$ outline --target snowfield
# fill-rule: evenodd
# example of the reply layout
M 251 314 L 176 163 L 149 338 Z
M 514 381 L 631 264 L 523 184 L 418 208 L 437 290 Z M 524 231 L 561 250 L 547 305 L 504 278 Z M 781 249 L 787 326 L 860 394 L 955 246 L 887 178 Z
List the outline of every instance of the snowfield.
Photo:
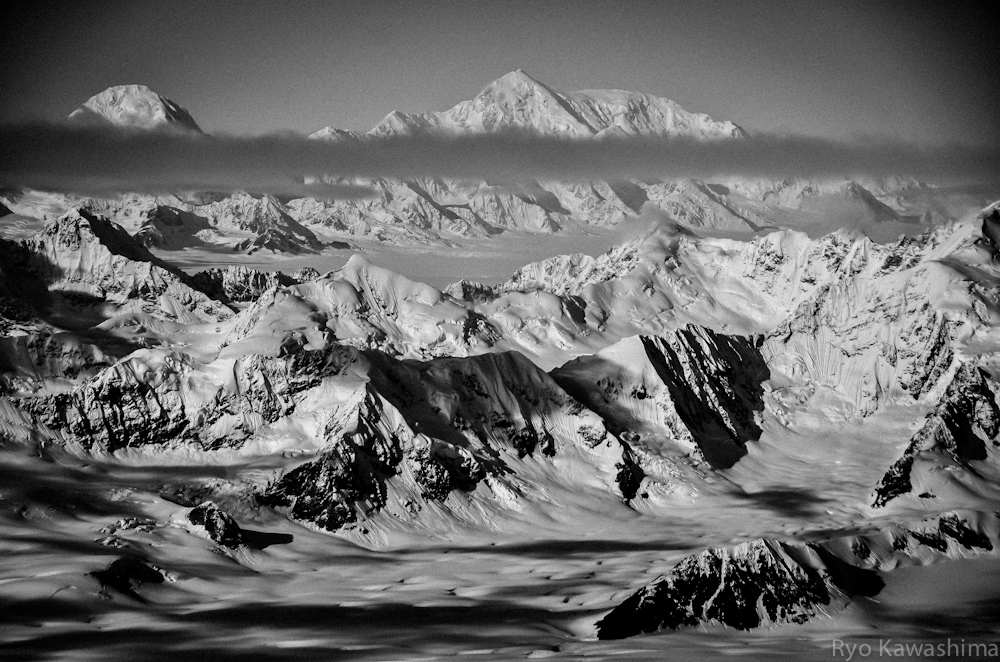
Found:
M 125 195 L 101 201 L 33 191 L 5 194 L 0 242 L 0 657 L 15 659 L 446 659 L 712 659 L 729 654 L 756 659 L 830 659 L 836 644 L 997 642 L 1000 586 L 1000 217 L 996 204 L 958 215 L 956 200 L 928 206 L 932 187 L 902 178 L 890 181 L 532 183 L 502 190 L 481 182 L 377 182 L 378 196 L 358 201 L 279 200 L 268 196 Z M 692 135 L 705 140 L 743 140 L 740 127 L 686 111 L 668 100 L 620 91 L 557 92 L 517 70 L 447 112 L 390 115 L 365 138 L 410 131 L 484 132 L 512 125 L 597 139 L 615 132 Z M 201 131 L 185 109 L 139 85 L 94 96 L 75 117 L 154 130 Z M 331 128 L 315 139 L 347 139 Z

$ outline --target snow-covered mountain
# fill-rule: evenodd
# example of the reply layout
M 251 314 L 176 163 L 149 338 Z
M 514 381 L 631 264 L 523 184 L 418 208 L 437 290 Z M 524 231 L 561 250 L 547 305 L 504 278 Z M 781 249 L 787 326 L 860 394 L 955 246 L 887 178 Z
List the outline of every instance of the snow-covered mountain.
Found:
M 912 224 L 910 196 L 928 187 L 900 177 L 891 181 L 530 182 L 377 181 L 375 198 L 345 202 L 230 194 L 128 196 L 86 201 L 33 192 L 5 196 L 17 239 L 0 239 L 0 528 L 6 548 L 0 567 L 0 594 L 17 637 L 54 646 L 120 647 L 130 629 L 184 636 L 319 659 L 348 648 L 372 659 L 475 653 L 492 660 L 558 654 L 600 658 L 712 644 L 714 653 L 791 641 L 813 656 L 830 657 L 806 622 L 823 615 L 822 636 L 907 635 L 940 619 L 954 636 L 993 636 L 1000 510 L 1000 205 L 890 241 L 876 242 L 855 226 L 820 235 L 772 227 L 831 205 L 863 211 L 871 224 Z M 687 113 L 669 101 L 623 92 L 559 93 L 517 71 L 447 112 L 391 115 L 366 138 L 329 129 L 316 139 L 379 140 L 404 131 L 482 132 L 517 128 L 595 141 L 616 133 L 742 140 L 738 126 Z M 446 266 L 459 242 L 488 245 L 503 232 L 570 233 L 587 225 L 613 225 L 652 210 L 658 221 L 600 254 L 555 255 L 523 266 L 498 283 L 466 278 L 442 289 L 397 273 L 395 261 L 420 252 Z M 273 260 L 278 253 L 325 251 L 318 236 L 422 246 L 357 252 L 328 272 Z M 254 264 L 222 267 L 209 248 L 254 252 Z M 204 270 L 191 277 L 168 259 L 193 255 Z M 411 632 L 433 622 L 434 646 L 415 645 Z M 631 645 L 607 641 L 674 629 Z M 723 628 L 768 630 L 747 637 Z
M 89 498 L 104 521 L 94 549 L 127 548 L 119 560 L 86 560 L 96 587 L 131 600 L 184 595 L 183 603 L 234 599 L 273 573 L 297 592 L 350 590 L 361 601 L 374 587 L 399 586 L 415 591 L 476 600 L 486 574 L 462 585 L 463 562 L 425 566 L 419 580 L 378 582 L 356 574 L 366 547 L 467 543 L 471 554 L 492 554 L 497 540 L 505 557 L 468 561 L 496 577 L 539 572 L 573 588 L 550 599 L 554 609 L 572 609 L 571 638 L 605 640 L 685 627 L 790 628 L 823 614 L 843 628 L 871 596 L 890 606 L 912 578 L 950 572 L 954 583 L 968 563 L 994 564 L 1000 528 L 999 382 L 1000 378 L 1000 273 L 992 207 L 982 214 L 886 245 L 846 230 L 817 239 L 786 229 L 746 241 L 702 237 L 670 223 L 597 256 L 559 256 L 525 267 L 498 286 L 465 281 L 441 291 L 356 256 L 337 271 L 284 274 L 229 267 L 189 278 L 153 256 L 119 226 L 86 211 L 70 212 L 28 240 L 0 243 L 0 370 L 0 434 L 8 448 L 31 448 L 48 458 L 38 478 L 81 486 L 93 472 L 50 475 L 81 463 L 111 474 L 114 487 Z M 208 543 L 230 565 L 237 588 L 174 595 L 171 583 L 197 587 L 210 570 L 189 558 Z M 587 549 L 602 555 L 582 572 L 559 574 Z M 78 512 L 45 522 L 46 530 L 76 531 Z M 331 552 L 349 568 L 331 580 L 311 569 L 330 567 Z M 28 514 L 41 492 L 13 488 Z M 34 516 L 19 516 L 4 525 L 30 532 Z
M 878 420 L 901 407 L 932 412 L 920 439 L 932 439 L 963 463 L 996 460 L 972 447 L 960 431 L 972 425 L 990 445 L 996 440 L 994 390 L 982 386 L 982 401 L 957 400 L 955 382 L 985 373 L 967 367 L 971 351 L 984 368 L 999 278 L 979 219 L 942 227 L 917 239 L 882 247 L 859 235 L 839 233 L 815 241 L 788 230 L 752 240 L 704 239 L 667 226 L 589 261 L 562 257 L 524 268 L 507 283 L 491 287 L 465 283 L 442 292 L 355 257 L 337 272 L 264 278 L 248 290 L 233 283 L 225 271 L 189 280 L 149 254 L 120 228 L 105 220 L 75 211 L 18 248 L 48 293 L 88 297 L 64 304 L 114 314 L 101 328 L 125 330 L 136 326 L 164 338 L 62 394 L 23 400 L 23 406 L 85 449 L 189 447 L 193 450 L 279 443 L 289 424 L 316 433 L 317 475 L 326 475 L 331 449 L 347 442 L 397 457 L 426 447 L 485 467 L 495 465 L 499 450 L 516 455 L 526 448 L 569 448 L 583 439 L 585 448 L 612 448 L 615 459 L 573 455 L 574 461 L 593 462 L 612 477 L 607 487 L 630 500 L 640 493 L 654 505 L 680 476 L 706 462 L 716 470 L 739 466 L 773 424 L 794 428 L 818 417 L 838 426 L 854 420 Z M 326 496 L 344 509 L 398 473 L 398 460 L 371 475 L 357 496 Z M 292 507 L 311 485 L 279 483 L 268 498 Z M 993 489 L 986 467 L 948 478 L 980 491 Z M 917 453 L 934 462 L 934 450 L 897 433 L 907 467 Z M 250 304 L 235 315 L 204 293 Z M 330 398 L 347 408 L 328 421 L 318 408 Z M 191 326 L 218 321 L 200 337 L 162 321 Z M 941 502 L 961 506 L 960 491 L 941 487 Z M 476 492 L 469 477 L 447 483 L 454 489 Z M 904 475 L 879 492 L 903 493 Z M 104 402 L 107 390 L 136 396 Z M 535 365 L 549 369 L 579 354 L 548 375 Z M 495 498 L 513 485 L 489 490 Z M 352 474 L 361 464 L 335 470 Z
M 148 245 L 163 250 L 228 247 L 241 252 L 267 251 L 292 253 L 322 250 L 322 236 L 338 246 L 355 241 L 397 245 L 446 245 L 472 238 L 488 238 L 510 230 L 573 234 L 590 226 L 612 227 L 632 218 L 665 217 L 690 228 L 750 235 L 784 227 L 813 231 L 846 226 L 871 228 L 885 239 L 914 230 L 914 224 L 938 223 L 956 218 L 955 206 L 947 203 L 947 194 L 905 176 L 881 179 L 765 180 L 740 178 L 723 181 L 678 180 L 565 182 L 561 181 L 484 182 L 440 179 L 349 181 L 372 189 L 372 197 L 354 200 L 322 200 L 302 198 L 281 202 L 270 196 L 191 194 L 158 197 L 129 194 L 113 200 L 66 199 L 62 211 L 85 206 L 118 222 Z M 375 141 L 401 135 L 439 134 L 456 135 L 517 131 L 582 140 L 600 140 L 608 136 L 689 137 L 701 140 L 743 140 L 747 135 L 737 124 L 688 111 L 666 98 L 619 90 L 558 91 L 518 69 L 496 80 L 473 98 L 444 111 L 417 113 L 394 111 L 365 135 L 328 126 L 310 136 L 318 140 Z M 139 85 L 113 87 L 92 98 L 71 115 L 75 119 L 91 119 L 131 128 L 200 131 L 192 116 L 180 106 Z M 45 212 L 12 195 L 4 199 L 19 214 L 38 217 Z
M 202 133 L 201 129 L 187 110 L 171 100 L 158 94 L 143 85 L 123 85 L 111 87 L 90 98 L 70 114 L 71 120 L 87 122 L 107 122 L 116 126 L 148 130 L 159 129 L 174 129 Z
M 327 247 L 346 248 L 346 242 L 324 242 L 311 230 L 298 223 L 282 203 L 270 195 L 251 195 L 245 192 L 237 192 L 229 195 L 191 194 L 184 193 L 157 195 L 130 193 L 119 196 L 98 198 L 63 195 L 42 195 L 32 192 L 10 195 L 12 205 L 23 217 L 47 219 L 77 209 L 108 218 L 120 225 L 145 247 L 163 251 L 176 251 L 186 249 L 227 250 L 243 254 L 266 253 L 316 253 Z
M 315 205 L 303 200 L 292 203 L 299 221 L 395 244 L 413 240 L 397 229 L 400 223 L 420 236 L 433 239 L 436 235 L 481 236 L 511 228 L 550 233 L 585 225 L 612 226 L 641 215 L 644 208 L 691 227 L 748 234 L 788 226 L 889 223 L 900 234 L 904 228 L 897 223 L 923 219 L 931 210 L 911 193 L 927 187 L 909 178 L 901 177 L 875 181 L 856 181 L 844 178 L 820 180 L 737 180 L 713 182 L 690 180 L 573 183 L 557 181 L 520 182 L 497 186 L 482 182 L 440 180 L 356 182 L 373 185 L 377 194 L 372 200 Z M 589 90 L 563 94 L 518 69 L 493 82 L 474 98 L 441 112 L 409 113 L 394 111 L 365 135 L 327 126 L 310 137 L 322 140 L 373 140 L 401 135 L 460 135 L 510 131 L 583 140 L 598 140 L 610 136 L 687 137 L 703 140 L 741 140 L 748 135 L 734 123 L 687 111 L 669 99 L 619 90 Z
M 566 94 L 558 92 L 519 69 L 497 79 L 471 100 L 462 102 L 447 111 L 426 113 L 405 113 L 394 110 L 368 133 L 372 136 L 403 135 L 424 132 L 462 133 L 494 132 L 513 129 L 572 138 L 597 138 L 613 135 L 691 136 L 705 139 L 738 138 L 745 136 L 743 130 L 731 122 L 718 122 L 706 115 L 688 112 L 674 102 L 664 98 L 619 90 L 589 90 Z M 337 135 L 332 127 L 328 127 L 314 137 Z
M 819 543 L 803 544 L 761 539 L 745 542 L 733 548 L 711 549 L 682 560 L 665 576 L 657 578 L 614 609 L 597 625 L 599 638 L 614 639 L 665 629 L 673 630 L 717 622 L 742 630 L 784 623 L 799 623 L 843 609 L 853 598 L 878 596 L 886 585 L 878 571 L 886 574 L 897 568 L 976 556 L 991 552 L 998 543 L 999 516 L 991 512 L 951 512 L 914 525 L 886 527 L 872 534 L 837 538 Z

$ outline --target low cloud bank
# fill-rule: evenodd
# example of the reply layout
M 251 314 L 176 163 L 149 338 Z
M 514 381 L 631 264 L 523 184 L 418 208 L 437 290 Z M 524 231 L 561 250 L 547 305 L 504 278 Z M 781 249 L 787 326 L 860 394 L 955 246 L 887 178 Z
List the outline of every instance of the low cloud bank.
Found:
M 275 134 L 256 137 L 190 135 L 171 131 L 138 131 L 109 127 L 83 127 L 70 124 L 32 124 L 0 126 L 0 186 L 61 190 L 161 192 L 183 190 L 245 191 L 326 198 L 363 198 L 373 193 L 368 187 L 351 183 L 307 184 L 320 176 L 343 181 L 435 177 L 511 182 L 539 179 L 572 181 L 675 178 L 872 176 L 907 175 L 942 183 L 1000 183 L 1000 147 L 957 145 L 922 146 L 883 140 L 838 141 L 798 136 L 757 135 L 748 139 L 705 142 L 680 138 L 615 137 L 593 140 L 571 140 L 520 132 L 451 136 L 435 134 L 321 141 L 294 134 Z

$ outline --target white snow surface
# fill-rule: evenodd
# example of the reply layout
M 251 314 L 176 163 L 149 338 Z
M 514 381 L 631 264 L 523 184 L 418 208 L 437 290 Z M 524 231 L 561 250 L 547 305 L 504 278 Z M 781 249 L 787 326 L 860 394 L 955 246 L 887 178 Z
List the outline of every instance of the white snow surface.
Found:
M 156 93 L 143 85 L 121 85 L 111 87 L 87 100 L 82 106 L 69 115 L 71 119 L 79 121 L 106 121 L 117 126 L 141 129 L 145 130 L 170 128 L 201 133 L 200 129 L 188 111 L 173 101 Z
M 545 655 L 649 657 L 682 650 L 693 660 L 729 650 L 764 660 L 782 650 L 808 660 L 829 657 L 829 639 L 892 636 L 929 640 L 920 620 L 948 609 L 952 634 L 972 640 L 996 628 L 976 602 L 998 595 L 996 553 L 951 542 L 938 553 L 933 525 L 946 514 L 995 539 L 1000 460 L 988 436 L 983 459 L 968 459 L 946 441 L 918 447 L 908 489 L 881 508 L 872 508 L 874 489 L 910 444 L 925 416 L 940 410 L 966 414 L 974 435 L 994 427 L 988 405 L 1000 374 L 1000 269 L 980 216 L 882 245 L 853 230 L 815 238 L 789 229 L 744 240 L 703 236 L 665 222 L 600 254 L 558 256 L 527 265 L 501 283 L 432 287 L 355 255 L 337 270 L 288 286 L 274 285 L 234 313 L 189 318 L 152 308 L 145 291 L 158 282 L 152 257 L 110 223 L 91 238 L 87 217 L 70 214 L 22 245 L 59 269 L 36 272 L 56 296 L 74 282 L 108 303 L 67 299 L 35 321 L 7 321 L 6 365 L 19 366 L 0 401 L 5 539 L 0 595 L 21 607 L 6 646 L 60 652 L 70 636 L 95 657 L 120 656 L 104 632 L 110 627 L 130 641 L 165 631 L 164 652 L 218 646 L 320 658 L 340 649 L 365 660 L 474 654 L 484 659 Z M 886 562 L 877 569 L 891 586 L 876 599 L 828 608 L 830 618 L 745 633 L 714 626 L 616 642 L 596 642 L 594 624 L 608 611 L 687 555 L 762 539 L 825 541 L 842 558 L 859 564 L 859 540 Z M 210 499 L 236 519 L 252 541 L 216 554 L 205 532 L 183 523 L 192 504 Z M 129 553 L 162 571 L 165 583 L 138 586 L 141 602 L 87 574 Z M 958 372 L 983 375 L 985 400 L 969 415 L 958 400 L 940 409 Z M 965 587 L 939 602 L 927 601 L 927 583 Z M 729 439 L 725 457 L 711 451 L 706 435 Z M 242 628 L 248 609 L 266 616 L 251 633 Z M 108 288 L 111 271 L 135 279 L 124 289 Z M 88 309 L 96 326 L 63 326 Z M 3 269 L 6 298 L 23 277 Z M 44 340 L 50 367 L 31 369 Z M 891 549 L 904 537 L 914 547 L 901 556 Z M 108 354 L 66 354 L 88 345 Z
M 996 641 L 1000 590 L 1000 265 L 996 205 L 965 216 L 927 185 L 902 177 L 883 180 L 594 183 L 372 182 L 379 195 L 363 201 L 279 200 L 269 196 L 184 194 L 85 201 L 33 191 L 6 194 L 0 271 L 0 603 L 6 606 L 1 646 L 14 657 L 97 659 L 166 659 L 205 654 L 278 659 L 443 659 L 719 657 L 830 659 L 832 639 L 877 646 L 878 639 Z M 739 632 L 708 619 L 696 627 L 617 641 L 597 641 L 596 622 L 686 558 L 757 564 L 754 550 L 781 549 L 780 559 L 820 558 L 819 570 L 843 563 L 876 573 L 887 586 L 872 599 L 838 593 L 805 621 Z M 740 127 L 685 111 L 668 100 L 620 91 L 560 93 L 516 70 L 473 98 L 441 113 L 392 113 L 372 132 L 533 130 L 594 140 L 617 134 L 690 135 L 708 140 L 740 140 Z M 183 109 L 140 86 L 96 96 L 85 111 L 139 129 L 186 123 Z M 240 524 L 242 543 L 220 548 L 187 515 L 209 500 Z M 238 301 L 173 266 L 222 268 L 215 277 Z M 712 599 L 756 580 L 722 580 Z M 369 139 L 327 128 L 316 139 Z M 267 278 L 251 268 L 289 273 Z

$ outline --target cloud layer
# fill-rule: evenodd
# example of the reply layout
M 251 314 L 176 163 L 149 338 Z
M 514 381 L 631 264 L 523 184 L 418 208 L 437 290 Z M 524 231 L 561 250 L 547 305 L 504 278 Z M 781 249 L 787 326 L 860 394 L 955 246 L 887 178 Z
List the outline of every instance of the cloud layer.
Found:
M 297 134 L 277 134 L 254 137 L 188 135 L 175 132 L 130 131 L 114 127 L 84 127 L 67 124 L 29 124 L 0 126 L 0 185 L 80 192 L 208 190 L 219 191 L 241 190 L 329 198 L 358 198 L 370 194 L 368 187 L 349 184 L 306 184 L 319 176 L 345 181 L 428 177 L 513 182 L 537 179 L 569 181 L 676 178 L 873 176 L 908 175 L 943 183 L 1000 183 L 1000 148 L 989 146 L 940 145 L 931 147 L 876 140 L 841 142 L 798 136 L 759 135 L 749 139 L 703 142 L 680 138 L 621 137 L 596 140 L 570 140 L 521 132 L 452 136 L 428 134 L 371 139 L 313 140 Z

